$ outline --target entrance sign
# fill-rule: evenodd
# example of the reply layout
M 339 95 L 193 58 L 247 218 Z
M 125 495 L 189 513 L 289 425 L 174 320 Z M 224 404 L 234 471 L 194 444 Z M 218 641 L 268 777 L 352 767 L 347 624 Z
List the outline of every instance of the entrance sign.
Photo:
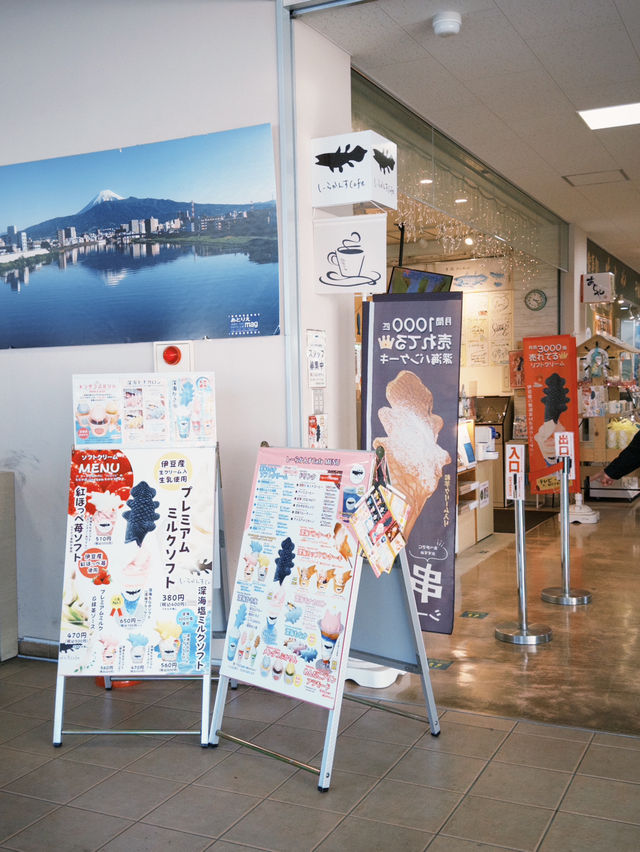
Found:
M 529 453 L 529 475 L 531 493 L 560 492 L 560 468 L 555 466 L 557 462 L 554 433 L 570 431 L 578 435 L 578 409 L 577 358 L 575 338 L 570 335 L 558 335 L 545 337 L 525 338 L 523 342 Z M 581 490 L 579 476 L 571 483 L 571 491 L 578 494 Z M 575 449 L 574 469 L 579 471 L 579 455 L 577 445 Z
M 379 475 L 404 495 L 409 505 L 409 517 L 403 533 L 408 542 L 406 550 L 421 628 L 426 631 L 449 633 L 453 630 L 457 462 L 459 362 L 462 306 L 462 293 L 375 295 L 372 302 L 363 303 L 363 353 L 362 424 L 363 446 L 375 449 L 379 459 Z
M 525 445 L 509 443 L 505 449 L 505 494 L 507 499 L 520 501 L 525 499 Z
M 358 501 L 368 490 L 374 470 L 374 454 L 357 451 L 304 451 L 263 447 L 259 451 L 233 595 L 220 673 L 237 680 L 328 708 L 335 707 L 337 692 L 344 676 L 361 567 L 358 543 L 347 522 Z

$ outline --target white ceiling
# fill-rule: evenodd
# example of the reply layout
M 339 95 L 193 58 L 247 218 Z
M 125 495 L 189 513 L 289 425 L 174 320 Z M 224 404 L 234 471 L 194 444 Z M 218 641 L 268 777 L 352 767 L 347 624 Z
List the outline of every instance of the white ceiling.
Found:
M 300 19 L 351 55 L 352 65 L 429 122 L 562 218 L 581 227 L 592 240 L 640 272 L 640 125 L 591 132 L 575 111 L 621 103 L 640 102 L 640 0 L 388 0 L 373 1 L 305 13 Z M 462 13 L 461 33 L 445 38 L 434 35 L 431 22 L 434 13 L 450 9 Z M 562 176 L 621 170 L 629 180 L 572 187 Z

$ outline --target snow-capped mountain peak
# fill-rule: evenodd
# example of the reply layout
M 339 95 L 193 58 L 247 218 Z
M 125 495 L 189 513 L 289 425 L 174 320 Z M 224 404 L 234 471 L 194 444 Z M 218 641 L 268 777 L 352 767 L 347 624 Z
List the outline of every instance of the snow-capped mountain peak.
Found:
M 115 200 L 123 200 L 123 197 L 108 189 L 101 191 L 95 195 L 85 207 L 75 215 L 80 215 L 87 212 L 92 208 L 99 204 Z

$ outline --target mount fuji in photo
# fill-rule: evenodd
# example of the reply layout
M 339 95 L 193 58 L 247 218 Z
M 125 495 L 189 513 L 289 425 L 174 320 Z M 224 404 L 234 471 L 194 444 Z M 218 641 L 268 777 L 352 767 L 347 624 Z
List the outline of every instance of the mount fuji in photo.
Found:
M 168 199 L 123 197 L 108 188 L 99 192 L 77 213 L 53 218 L 30 226 L 25 229 L 30 239 L 55 239 L 58 230 L 69 227 L 75 227 L 77 234 L 96 232 L 100 230 L 116 229 L 136 219 L 156 218 L 160 222 L 169 221 L 192 210 L 192 201 L 176 201 Z M 247 210 L 275 206 L 275 202 L 262 202 L 257 204 L 232 204 L 198 203 L 193 205 L 195 216 L 223 216 L 233 211 L 241 212 Z

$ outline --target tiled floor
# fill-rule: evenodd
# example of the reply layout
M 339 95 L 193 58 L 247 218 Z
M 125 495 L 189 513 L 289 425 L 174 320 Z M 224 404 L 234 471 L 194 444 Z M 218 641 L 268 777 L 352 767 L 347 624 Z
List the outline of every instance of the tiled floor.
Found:
M 428 654 L 452 665 L 430 672 L 443 731 L 432 737 L 426 724 L 345 700 L 330 791 L 321 795 L 311 774 L 224 741 L 215 749 L 201 749 L 198 736 L 65 735 L 61 749 L 51 747 L 56 666 L 50 662 L 16 659 L 0 664 L 0 850 L 95 850 L 245 850 L 424 850 L 450 852 L 503 850 L 636 852 L 640 847 L 640 749 L 637 677 L 639 630 L 635 507 L 608 505 L 598 526 L 572 528 L 572 551 L 580 585 L 594 592 L 594 603 L 578 609 L 540 603 L 539 588 L 559 583 L 557 518 L 527 535 L 528 581 L 531 619 L 549 621 L 555 633 L 551 643 L 534 650 L 498 643 L 493 637 L 494 624 L 517 617 L 513 536 L 493 536 L 459 559 L 457 611 L 488 611 L 486 619 L 457 619 L 452 637 L 426 635 Z M 64 727 L 123 729 L 199 729 L 201 686 L 191 681 L 155 681 L 105 692 L 90 678 L 67 679 Z M 230 694 L 222 728 L 318 766 L 327 712 L 242 685 Z M 417 714 L 423 712 L 417 678 L 405 674 L 389 689 L 373 691 L 354 687 L 350 690 Z

